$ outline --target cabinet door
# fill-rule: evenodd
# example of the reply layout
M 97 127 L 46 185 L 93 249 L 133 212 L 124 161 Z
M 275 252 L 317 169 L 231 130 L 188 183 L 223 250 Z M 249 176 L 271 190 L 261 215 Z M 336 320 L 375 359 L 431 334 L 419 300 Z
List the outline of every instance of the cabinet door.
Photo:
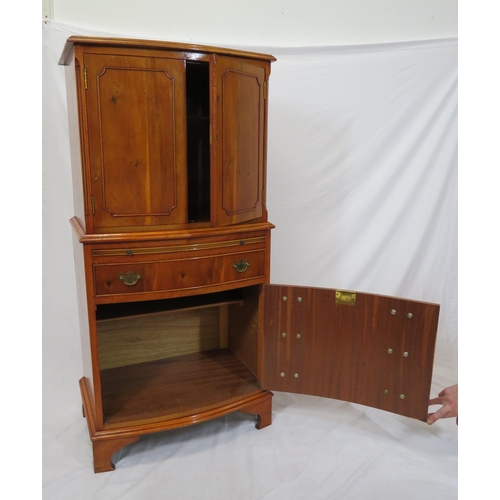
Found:
M 221 56 L 216 56 L 216 100 L 215 137 L 211 137 L 216 151 L 215 160 L 212 164 L 212 223 L 218 226 L 240 223 L 263 216 L 263 208 L 265 133 L 265 85 L 269 70 L 269 63 Z
M 165 58 L 100 54 L 84 54 L 84 64 L 86 75 L 86 129 L 88 136 L 88 188 L 90 192 L 94 229 L 98 232 L 132 229 L 187 222 L 186 193 L 186 145 L 185 64 L 183 60 Z
M 439 310 L 439 305 L 375 295 L 326 289 L 263 285 L 264 316 L 262 338 L 262 361 L 260 377 L 263 387 L 274 390 L 334 398 L 378 408 L 425 421 L 427 415 Z

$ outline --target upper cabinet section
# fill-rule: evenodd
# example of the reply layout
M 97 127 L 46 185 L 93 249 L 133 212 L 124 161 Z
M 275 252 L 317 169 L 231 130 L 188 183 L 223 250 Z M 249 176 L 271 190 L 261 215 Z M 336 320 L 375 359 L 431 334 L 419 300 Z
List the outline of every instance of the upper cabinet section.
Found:
M 120 233 L 190 228 L 220 227 L 252 221 L 266 223 L 265 191 L 267 115 L 267 85 L 273 56 L 226 49 L 136 40 L 71 37 L 59 62 L 67 66 L 69 110 L 73 153 L 76 214 L 88 234 Z

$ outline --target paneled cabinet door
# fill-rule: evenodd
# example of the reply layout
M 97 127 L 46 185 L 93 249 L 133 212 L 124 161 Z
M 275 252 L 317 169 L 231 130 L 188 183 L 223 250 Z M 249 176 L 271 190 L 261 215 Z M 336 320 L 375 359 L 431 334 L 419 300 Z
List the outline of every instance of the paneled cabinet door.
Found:
M 94 229 L 99 232 L 116 229 L 137 229 L 168 224 L 182 224 L 187 222 L 186 121 L 185 74 L 184 61 L 162 57 L 147 57 L 85 53 L 84 60 L 87 90 L 84 90 L 86 131 L 88 135 L 88 186 Z
M 273 390 L 328 397 L 374 407 L 425 421 L 427 413 L 439 310 L 439 305 L 375 295 L 326 289 L 263 285 L 264 318 L 262 335 L 263 343 L 260 381 L 263 387 Z
M 212 222 L 217 226 L 241 223 L 262 217 L 264 208 L 264 193 L 266 122 L 265 94 L 270 65 L 268 62 L 239 58 L 216 56 L 216 118 L 215 135 L 216 161 L 212 163 L 212 197 L 215 201 L 212 205 Z

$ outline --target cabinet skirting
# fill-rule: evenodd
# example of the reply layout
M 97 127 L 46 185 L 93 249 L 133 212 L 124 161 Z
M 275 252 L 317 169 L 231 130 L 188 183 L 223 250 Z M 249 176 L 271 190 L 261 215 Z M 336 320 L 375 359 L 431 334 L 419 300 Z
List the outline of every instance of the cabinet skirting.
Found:
M 81 392 L 84 414 L 87 420 L 88 429 L 93 448 L 95 473 L 115 470 L 115 466 L 112 462 L 113 455 L 122 448 L 137 441 L 140 436 L 187 426 L 217 418 L 236 411 L 253 414 L 257 416 L 256 428 L 261 429 L 271 424 L 272 418 L 272 392 L 265 390 L 257 390 L 250 394 L 245 394 L 224 403 L 193 413 L 188 412 L 184 415 L 147 423 L 134 425 L 129 423 L 125 425 L 114 427 L 107 426 L 103 429 L 97 429 L 95 421 L 88 382 L 85 378 L 81 378 L 79 383 Z

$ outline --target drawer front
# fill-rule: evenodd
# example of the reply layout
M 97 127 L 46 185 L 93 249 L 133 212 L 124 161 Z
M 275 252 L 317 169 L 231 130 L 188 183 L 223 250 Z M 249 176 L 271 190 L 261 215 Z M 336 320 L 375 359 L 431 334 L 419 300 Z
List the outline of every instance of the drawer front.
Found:
M 107 264 L 94 264 L 93 268 L 96 298 L 117 295 L 142 294 L 146 295 L 158 292 L 172 292 L 187 291 L 191 293 L 202 293 L 221 290 L 238 286 L 265 282 L 266 274 L 266 250 L 261 248 L 251 251 L 204 256 L 187 258 L 174 258 L 155 261 L 136 261 L 127 263 Z

